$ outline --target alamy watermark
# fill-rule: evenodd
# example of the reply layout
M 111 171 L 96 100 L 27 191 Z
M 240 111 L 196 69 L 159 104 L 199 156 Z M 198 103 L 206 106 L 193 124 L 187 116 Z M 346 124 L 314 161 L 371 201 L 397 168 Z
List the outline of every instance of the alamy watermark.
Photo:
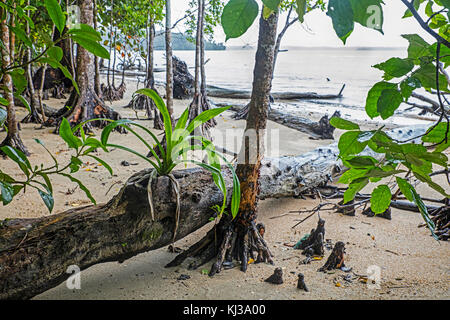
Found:
M 66 273 L 71 274 L 67 280 L 66 281 L 66 287 L 70 290 L 75 290 L 73 289 L 80 290 L 81 288 L 81 272 L 80 268 L 76 265 L 71 265 L 67 268 Z

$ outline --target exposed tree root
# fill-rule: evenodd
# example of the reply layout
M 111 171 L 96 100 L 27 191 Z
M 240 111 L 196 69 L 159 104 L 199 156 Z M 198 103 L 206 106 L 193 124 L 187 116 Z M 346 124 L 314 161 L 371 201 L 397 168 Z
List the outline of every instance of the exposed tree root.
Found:
M 129 104 L 123 108 L 131 108 L 135 111 L 137 119 L 138 117 L 137 110 L 145 110 L 146 112 L 147 119 L 154 119 L 154 129 L 163 130 L 164 126 L 162 116 L 155 104 L 153 100 L 147 96 L 139 94 L 132 99 Z M 158 91 L 154 88 L 151 88 L 156 92 Z
M 31 155 L 18 134 L 8 134 L 7 136 L 0 145 L 0 147 L 7 146 L 9 146 L 19 150 L 25 154 L 27 156 Z M 7 156 L 1 151 L 0 150 L 0 155 L 3 156 Z
M 120 115 L 117 112 L 105 105 L 103 101 L 97 96 L 92 88 L 88 88 L 81 96 L 74 91 L 71 95 L 66 105 L 69 106 L 62 108 L 54 115 L 47 120 L 44 125 L 47 126 L 56 126 L 56 132 L 58 132 L 59 126 L 63 118 L 67 118 L 72 127 L 75 126 L 84 121 L 92 119 L 100 118 L 104 119 L 117 120 L 121 119 Z M 94 121 L 87 123 L 84 128 L 87 132 L 92 131 L 92 127 L 102 128 L 109 124 L 109 121 Z M 114 129 L 121 133 L 125 133 L 126 131 L 123 127 L 118 126 Z
M 274 284 L 282 284 L 283 282 L 283 273 L 282 268 L 278 267 L 274 270 L 274 272 L 271 276 L 266 279 L 265 278 L 265 282 L 268 282 Z
M 37 95 L 35 95 L 28 98 L 31 111 L 30 110 L 29 114 L 22 119 L 21 123 L 29 123 L 42 124 L 43 120 L 38 111 L 39 103 Z
M 312 229 L 310 234 L 308 238 L 301 242 L 297 248 L 298 249 L 303 250 L 302 254 L 309 256 L 313 256 L 315 255 L 320 256 L 324 256 L 324 249 L 325 221 L 319 217 L 318 223 L 316 229 Z
M 104 86 L 106 85 L 102 84 L 101 85 L 102 98 L 106 101 L 117 101 L 123 99 L 124 94 L 126 90 L 126 86 L 123 82 L 117 89 L 114 85 Z
M 318 269 L 318 271 L 323 272 L 324 272 L 345 267 L 344 261 L 345 245 L 343 242 L 339 241 L 340 242 L 337 242 L 325 264 L 325 265 Z
M 217 273 L 221 272 L 225 262 L 231 263 L 234 259 L 241 262 L 241 270 L 245 272 L 247 269 L 249 258 L 253 259 L 256 263 L 265 262 L 273 264 L 272 258 L 273 256 L 263 237 L 265 230 L 262 224 L 257 226 L 253 221 L 247 226 L 240 219 L 231 221 L 228 217 L 223 217 L 217 225 L 207 233 L 207 235 L 188 249 L 180 254 L 165 267 L 172 267 L 180 265 L 186 258 L 191 257 L 197 258 L 187 267 L 190 269 L 195 269 L 206 263 L 216 256 L 216 261 L 211 267 L 209 276 L 213 276 Z M 258 255 L 255 257 L 255 250 Z
M 434 232 L 439 239 L 439 240 L 448 241 L 450 238 L 450 206 L 447 205 L 438 209 L 433 212 L 429 213 L 432 217 L 431 218 L 435 224 L 436 227 Z

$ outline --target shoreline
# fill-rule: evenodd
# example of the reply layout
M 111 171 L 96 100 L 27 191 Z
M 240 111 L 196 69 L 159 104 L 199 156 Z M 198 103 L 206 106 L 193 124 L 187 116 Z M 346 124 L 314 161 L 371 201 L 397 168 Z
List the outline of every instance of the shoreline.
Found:
M 369 218 L 358 212 L 354 218 L 329 211 L 321 212 L 321 217 L 326 220 L 326 238 L 334 242 L 345 241 L 349 265 L 355 273 L 366 274 L 369 266 L 376 265 L 381 267 L 381 288 L 377 290 L 368 289 L 367 285 L 356 280 L 348 283 L 341 278 L 346 275 L 342 270 L 330 275 L 316 271 L 325 261 L 315 261 L 308 265 L 298 264 L 304 258 L 300 251 L 287 247 L 284 243 L 294 244 L 317 224 L 317 216 L 310 218 L 296 228 L 291 227 L 304 216 L 289 211 L 311 209 L 319 203 L 319 199 L 302 199 L 284 198 L 260 200 L 258 220 L 267 226 L 266 238 L 275 257 L 275 265 L 283 268 L 285 284 L 277 286 L 263 282 L 276 267 L 265 264 L 252 264 L 246 273 L 239 272 L 239 267 L 224 271 L 212 278 L 202 274 L 201 270 L 210 268 L 211 262 L 196 270 L 187 270 L 189 260 L 176 268 L 163 268 L 175 256 L 165 248 L 140 254 L 122 263 L 104 263 L 93 266 L 81 272 L 81 290 L 69 290 L 64 283 L 39 295 L 35 299 L 214 299 L 219 296 L 223 299 L 287 299 L 291 300 L 316 299 L 450 299 L 450 270 L 449 266 L 450 246 L 448 242 L 437 243 L 425 228 L 417 228 L 423 221 L 419 214 L 393 209 L 391 221 L 380 218 Z M 108 160 L 114 171 L 113 177 L 96 162 L 86 161 L 76 175 L 91 191 L 98 203 L 105 203 L 115 194 L 132 174 L 148 167 L 144 162 L 116 150 L 106 155 L 101 150 L 98 156 Z M 24 124 L 20 134 L 32 154 L 29 159 L 32 164 L 51 163 L 51 158 L 41 152 L 40 146 L 33 142 L 34 138 L 40 138 L 59 161 L 67 161 L 71 158 L 64 141 L 52 132 L 53 128 L 37 129 L 40 125 Z M 280 141 L 279 150 L 280 155 L 298 155 L 335 142 L 344 131 L 335 130 L 335 140 L 311 140 L 307 135 L 270 121 L 267 128 L 279 130 Z M 36 192 L 19 194 L 17 199 L 0 211 L 0 219 L 11 218 L 29 218 L 50 215 Z M 60 177 L 54 177 L 55 203 L 54 213 L 90 204 L 79 188 L 68 194 L 75 186 Z M 245 121 L 231 119 L 232 112 L 228 111 L 216 118 L 219 125 L 211 132 L 217 142 L 225 130 L 233 130 L 238 134 L 243 132 Z M 121 108 L 131 99 L 136 83 L 128 81 L 125 99 L 111 103 L 105 102 L 125 117 L 135 117 L 133 110 Z M 213 225 L 209 224 L 174 244 L 184 249 L 202 237 Z M 145 149 L 131 134 L 122 135 L 114 133 L 115 144 L 128 144 L 143 153 Z M 295 289 L 297 276 L 290 272 L 302 272 L 311 292 L 307 293 Z M 20 169 L 11 161 L 0 160 L 2 168 L 16 176 L 20 176 Z M 175 116 L 178 117 L 189 104 L 190 100 L 174 100 Z M 55 108 L 61 107 L 65 100 L 50 99 L 44 102 Z M 433 190 L 421 185 L 418 191 L 425 195 L 434 196 Z M 191 278 L 183 281 L 177 280 L 180 274 L 188 274 Z M 153 121 L 139 120 L 141 124 L 152 128 Z M 22 119 L 26 114 L 25 109 L 18 109 L 18 118 Z M 137 164 L 125 167 L 121 165 L 122 160 Z M 362 129 L 369 129 L 370 125 L 363 122 Z M 309 115 L 305 116 L 313 120 L 317 113 Z M 325 260 L 331 251 L 325 250 Z M 341 287 L 336 286 L 336 281 L 342 283 Z M 161 131 L 151 130 L 159 135 Z

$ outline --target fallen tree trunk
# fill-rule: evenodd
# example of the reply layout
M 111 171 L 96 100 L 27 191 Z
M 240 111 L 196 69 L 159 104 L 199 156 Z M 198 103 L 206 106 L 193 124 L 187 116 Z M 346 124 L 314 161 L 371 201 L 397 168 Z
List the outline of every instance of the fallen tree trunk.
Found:
M 340 117 L 340 114 L 337 110 L 329 119 L 328 115 L 323 116 L 319 121 L 315 122 L 309 119 L 298 116 L 291 114 L 272 108 L 271 108 L 269 112 L 268 119 L 272 121 L 276 122 L 285 126 L 310 135 L 314 139 L 334 139 L 333 135 L 335 128 L 328 122 L 331 117 L 336 116 Z M 231 106 L 231 110 L 239 112 L 247 107 L 243 104 L 223 103 L 217 103 L 216 106 L 218 107 Z
M 65 272 L 70 265 L 76 265 L 82 270 L 98 263 L 116 261 L 121 262 L 140 253 L 159 248 L 171 243 L 175 226 L 176 197 L 170 187 L 168 177 L 161 177 L 153 181 L 153 197 L 155 221 L 151 220 L 147 191 L 150 170 L 145 170 L 132 176 L 118 194 L 108 204 L 74 209 L 50 216 L 34 219 L 11 219 L 0 223 L 0 299 L 27 299 L 58 285 L 71 275 Z M 340 172 L 340 164 L 337 160 L 337 143 L 330 145 L 296 157 L 269 158 L 262 161 L 260 181 L 260 198 L 297 196 L 306 191 L 324 185 Z M 208 223 L 213 213 L 211 207 L 222 202 L 223 197 L 209 173 L 201 169 L 188 169 L 173 172 L 180 184 L 181 212 L 176 238 L 180 239 L 193 232 Z M 405 138 L 423 130 L 397 130 L 396 138 Z M 224 167 L 224 177 L 231 196 L 232 180 L 231 173 Z
M 320 94 L 313 92 L 306 92 L 302 93 L 296 92 L 276 92 L 270 94 L 274 99 L 287 100 L 315 99 L 332 99 L 341 98 L 343 90 L 345 86 L 345 84 L 338 94 Z M 223 88 L 215 86 L 207 86 L 207 92 L 208 96 L 213 97 L 219 98 L 242 99 L 251 99 L 251 92 L 244 90 L 239 90 Z
M 77 265 L 81 270 L 98 263 L 113 261 L 121 262 L 137 254 L 162 247 L 171 243 L 175 224 L 176 199 L 166 177 L 161 177 L 153 184 L 153 194 L 154 210 L 156 214 L 155 221 L 151 221 L 147 195 L 147 186 L 150 170 L 146 170 L 132 176 L 120 192 L 108 204 L 74 209 L 50 216 L 36 219 L 13 219 L 2 223 L 0 229 L 0 299 L 27 299 L 58 285 L 70 276 L 66 271 L 70 265 Z M 264 160 L 261 172 L 261 198 L 295 196 L 308 189 L 326 183 L 336 167 L 336 162 L 316 155 L 312 152 L 295 158 L 288 157 Z M 199 169 L 187 169 L 173 173 L 181 185 L 181 214 L 176 239 L 180 239 L 208 223 L 213 213 L 211 207 L 222 202 L 223 197 L 207 171 Z M 224 168 L 224 177 L 231 196 L 232 181 L 231 173 Z M 287 166 L 292 166 L 289 171 Z

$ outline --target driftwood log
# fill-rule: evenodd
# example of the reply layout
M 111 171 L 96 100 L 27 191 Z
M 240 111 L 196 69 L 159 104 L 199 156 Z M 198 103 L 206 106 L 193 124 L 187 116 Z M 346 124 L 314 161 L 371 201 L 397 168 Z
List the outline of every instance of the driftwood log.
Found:
M 0 299 L 28 299 L 59 284 L 70 276 L 66 272 L 69 265 L 77 265 L 81 270 L 98 263 L 113 261 L 121 262 L 137 254 L 162 247 L 171 243 L 175 224 L 176 196 L 172 194 L 167 177 L 161 177 L 153 183 L 153 200 L 155 208 L 155 221 L 151 220 L 147 194 L 147 184 L 151 170 L 146 170 L 132 176 L 120 192 L 108 204 L 74 209 L 50 216 L 36 219 L 12 219 L 2 223 L 0 229 Z M 301 156 L 293 158 L 287 157 L 264 160 L 261 172 L 261 198 L 292 196 L 325 183 L 336 169 L 336 161 L 324 161 L 315 151 Z M 209 173 L 200 169 L 188 169 L 174 172 L 181 188 L 181 213 L 176 239 L 181 239 L 209 222 L 209 218 L 213 215 L 212 206 L 222 202 L 222 195 L 214 183 Z M 230 172 L 224 169 L 225 180 L 231 196 L 232 181 Z
M 116 261 L 121 262 L 140 253 L 159 248 L 171 243 L 175 225 L 176 196 L 172 193 L 167 176 L 155 179 L 152 184 L 155 221 L 152 221 L 148 203 L 147 186 L 151 170 L 145 170 L 132 176 L 118 194 L 106 204 L 75 209 L 45 217 L 33 219 L 13 219 L 0 222 L 0 299 L 27 299 L 58 285 L 70 276 L 66 271 L 70 265 L 76 265 L 82 270 L 98 263 Z M 337 145 L 333 144 L 296 157 L 285 157 L 263 160 L 261 168 L 260 187 L 260 198 L 297 196 L 306 191 L 324 184 L 340 171 L 337 159 Z M 201 169 L 189 169 L 173 172 L 180 185 L 181 211 L 176 240 L 180 239 L 208 223 L 213 213 L 211 207 L 222 202 L 223 196 L 214 183 L 210 174 Z M 225 182 L 231 196 L 232 179 L 230 171 L 224 169 Z M 393 135 L 398 138 L 405 138 L 405 135 Z
M 287 112 L 284 112 L 279 109 L 271 108 L 269 112 L 268 119 L 288 127 L 310 135 L 314 139 L 334 139 L 333 135 L 335 128 L 329 123 L 329 119 L 334 116 L 340 117 L 340 113 L 337 111 L 329 118 L 327 115 L 323 116 L 319 121 L 315 122 L 309 119 L 294 115 Z M 216 107 L 231 106 L 230 110 L 238 112 L 242 110 L 246 107 L 244 104 L 226 103 L 216 103 Z
M 317 99 L 332 99 L 341 98 L 343 90 L 345 86 L 344 85 L 338 94 L 320 94 L 313 92 L 306 92 L 302 93 L 296 92 L 275 92 L 270 94 L 274 99 L 287 100 L 297 100 L 308 99 L 312 100 Z M 211 97 L 233 99 L 251 99 L 251 91 L 242 90 L 228 89 L 210 85 L 207 88 L 207 94 Z

